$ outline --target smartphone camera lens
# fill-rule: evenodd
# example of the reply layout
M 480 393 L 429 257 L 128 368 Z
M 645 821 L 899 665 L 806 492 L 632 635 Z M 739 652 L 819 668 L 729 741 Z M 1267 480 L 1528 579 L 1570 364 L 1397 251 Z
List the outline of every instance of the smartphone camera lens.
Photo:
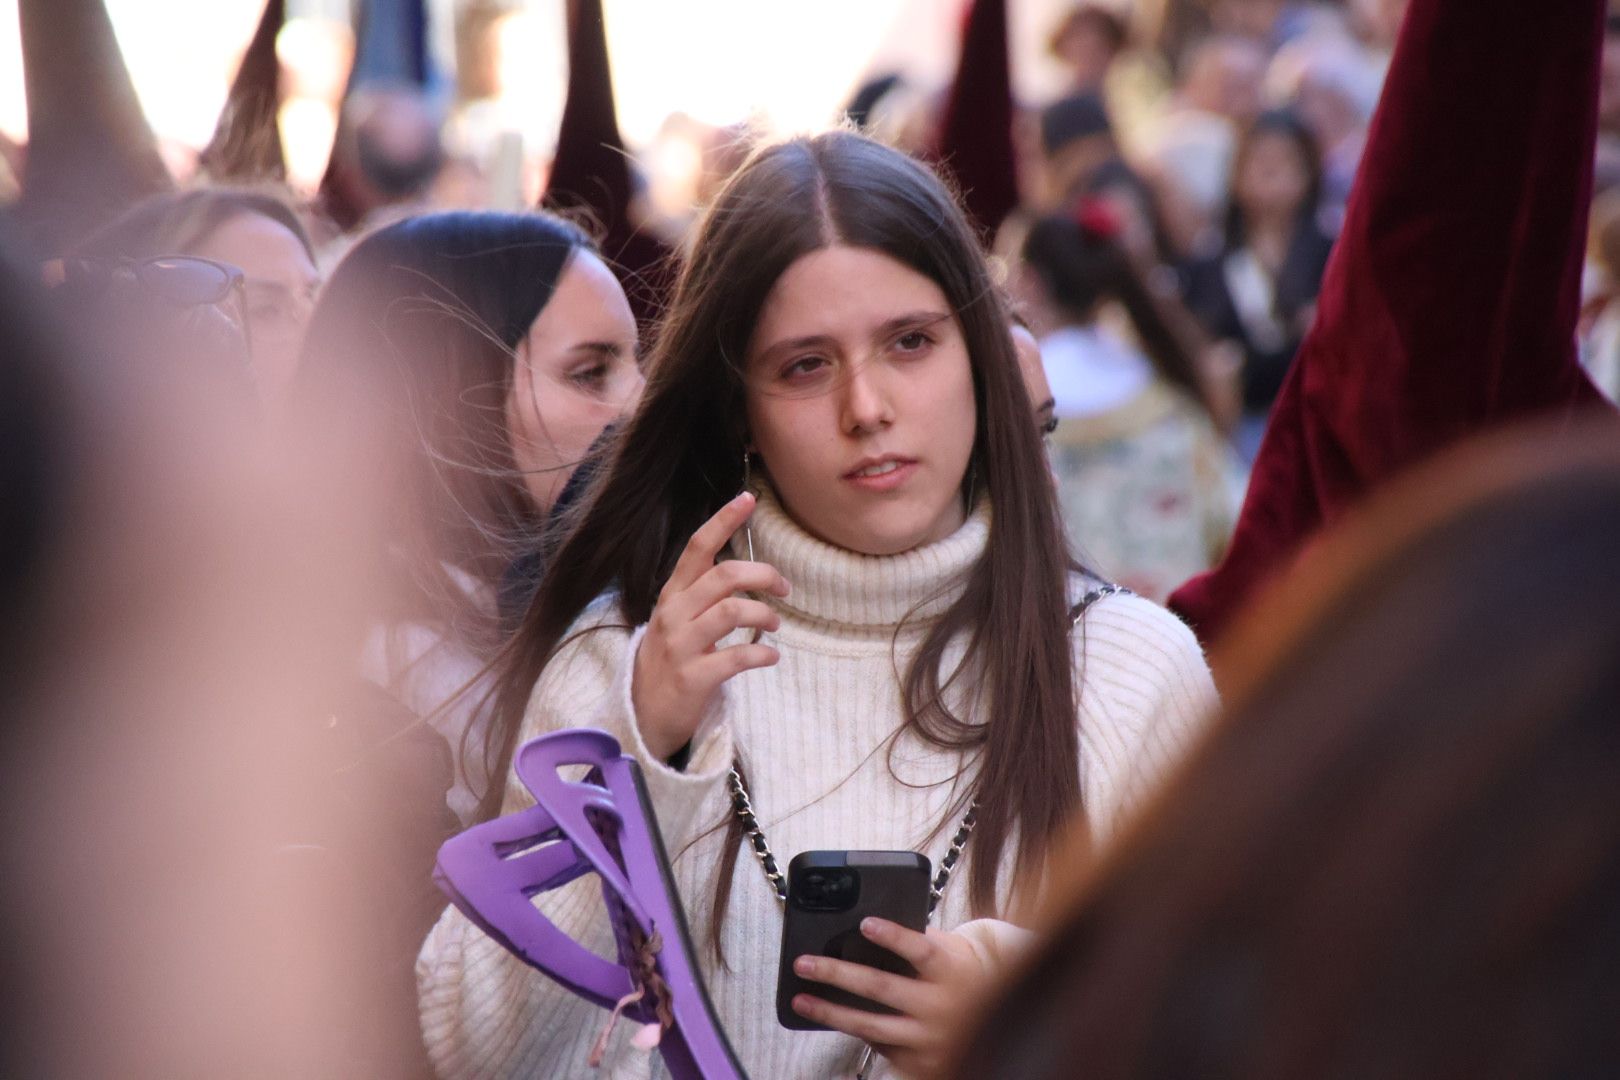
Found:
M 859 897 L 859 878 L 854 870 L 847 868 L 818 868 L 807 872 L 793 880 L 792 889 L 796 904 L 805 910 L 816 911 L 842 911 L 853 907 Z

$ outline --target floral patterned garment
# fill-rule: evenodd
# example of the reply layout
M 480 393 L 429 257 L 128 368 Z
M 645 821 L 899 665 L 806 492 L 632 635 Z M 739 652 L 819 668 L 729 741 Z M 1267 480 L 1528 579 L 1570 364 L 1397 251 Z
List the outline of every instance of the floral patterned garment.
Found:
M 1245 478 L 1235 456 L 1196 405 L 1158 379 L 1130 401 L 1105 413 L 1062 419 L 1050 440 L 1049 450 L 1065 524 L 1073 550 L 1090 569 L 1157 602 L 1188 578 L 1217 563 L 1230 537 Z

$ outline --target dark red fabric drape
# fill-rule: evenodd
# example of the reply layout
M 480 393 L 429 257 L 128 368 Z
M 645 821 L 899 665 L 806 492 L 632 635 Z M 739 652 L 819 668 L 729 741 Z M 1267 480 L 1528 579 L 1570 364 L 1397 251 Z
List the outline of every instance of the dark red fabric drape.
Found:
M 601 0 L 571 0 L 568 7 L 569 83 L 556 151 L 544 200 L 545 205 L 560 210 L 584 209 L 601 225 L 601 249 L 620 276 L 638 321 L 646 324 L 656 317 L 672 283 L 672 251 L 662 240 L 637 227 L 630 214 L 634 188 L 629 160 L 617 122 L 615 101 Z
M 596 213 L 603 228 L 610 231 L 622 225 L 632 196 L 632 183 L 618 122 L 601 0 L 570 0 L 567 11 L 569 84 L 546 198 L 560 205 L 583 205 Z
M 1533 414 L 1569 414 L 1604 402 L 1578 365 L 1574 337 L 1592 174 L 1599 57 L 1606 0 L 1412 0 L 1339 241 L 1323 284 L 1317 318 L 1274 407 L 1230 550 L 1219 567 L 1185 584 L 1169 601 L 1206 642 L 1217 636 L 1261 581 L 1286 567 L 1306 541 L 1384 479 L 1460 439 Z
M 1013 109 L 1006 0 L 975 0 L 965 22 L 957 71 L 948 99 L 936 152 L 941 165 L 953 176 L 962 194 L 966 210 L 987 240 L 1019 202 L 1015 152 L 1012 139 Z

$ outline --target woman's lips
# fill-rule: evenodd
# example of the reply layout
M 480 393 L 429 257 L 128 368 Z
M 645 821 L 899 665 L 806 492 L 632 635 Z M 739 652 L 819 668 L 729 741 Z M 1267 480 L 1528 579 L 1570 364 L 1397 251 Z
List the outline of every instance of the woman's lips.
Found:
M 902 460 L 890 460 L 865 466 L 845 474 L 844 479 L 862 491 L 880 493 L 891 491 L 901 486 L 914 474 L 918 467 L 916 461 Z

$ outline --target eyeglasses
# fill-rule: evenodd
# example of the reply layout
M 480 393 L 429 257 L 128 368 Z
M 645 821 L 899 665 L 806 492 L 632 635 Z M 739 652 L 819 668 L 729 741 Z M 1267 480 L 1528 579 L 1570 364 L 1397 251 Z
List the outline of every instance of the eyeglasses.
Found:
M 139 259 L 123 257 L 74 257 L 54 260 L 44 265 L 42 275 L 47 286 L 69 289 L 90 300 L 100 297 L 115 286 L 134 286 L 140 295 L 160 299 L 182 308 L 217 306 L 232 320 L 249 345 L 243 272 L 235 266 L 202 257 L 183 255 L 165 255 Z
M 179 306 L 198 306 L 224 302 L 244 281 L 243 271 L 233 266 L 203 257 L 180 255 L 163 255 L 144 259 L 79 257 L 58 260 L 46 265 L 44 275 L 46 283 L 53 286 L 62 285 L 82 289 L 93 294 L 99 293 L 115 282 L 135 282 L 148 294 L 165 299 Z

